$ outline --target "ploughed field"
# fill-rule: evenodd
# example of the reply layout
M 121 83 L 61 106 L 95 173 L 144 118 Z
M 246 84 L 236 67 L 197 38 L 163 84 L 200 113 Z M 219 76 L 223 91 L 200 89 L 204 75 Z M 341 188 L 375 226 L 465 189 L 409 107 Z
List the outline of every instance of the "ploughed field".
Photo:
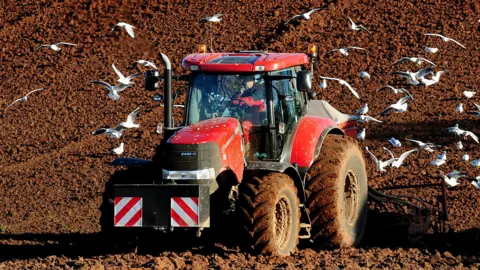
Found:
M 449 206 L 448 234 L 426 238 L 423 244 L 399 247 L 396 243 L 377 245 L 365 243 L 358 249 L 332 250 L 306 246 L 290 257 L 284 258 L 251 255 L 240 251 L 233 245 L 218 243 L 212 245 L 181 240 L 158 240 L 158 248 L 151 252 L 119 254 L 98 243 L 101 195 L 106 182 L 116 169 L 108 165 L 116 157 L 111 151 L 121 141 L 90 134 L 97 128 L 116 125 L 138 106 L 142 108 L 137 118 L 141 128 L 127 130 L 120 140 L 126 144 L 123 156 L 151 159 L 162 136 L 154 131 L 163 117 L 163 108 L 151 99 L 153 93 L 143 89 L 143 79 L 137 78 L 134 86 L 121 93 L 121 99 L 114 101 L 108 98 L 105 91 L 90 83 L 91 79 L 115 83 L 117 78 L 111 67 L 112 63 L 125 73 L 135 72 L 128 67 L 136 60 L 149 59 L 160 65 L 158 53 L 163 52 L 171 58 L 174 74 L 182 74 L 181 61 L 184 56 L 196 52 L 200 43 L 207 43 L 208 26 L 199 25 L 200 18 L 217 13 L 225 13 L 222 22 L 212 25 L 214 51 L 234 51 L 244 49 L 263 49 L 274 52 L 305 52 L 309 43 L 318 44 L 320 60 L 315 63 L 314 84 L 319 98 L 326 100 L 342 112 L 352 114 L 367 102 L 373 117 L 401 97 L 387 91 L 376 93 L 376 89 L 386 84 L 408 87 L 414 98 L 405 113 L 393 113 L 379 118 L 383 123 L 366 123 L 366 140 L 359 143 L 384 159 L 389 157 L 380 147 L 389 147 L 397 155 L 417 146 L 404 140 L 411 138 L 443 145 L 432 154 L 423 152 L 409 156 L 399 169 L 389 168 L 385 174 L 377 172 L 371 158 L 366 154 L 369 183 L 372 187 L 395 185 L 434 183 L 441 181 L 440 175 L 456 170 L 463 172 L 471 179 L 480 175 L 480 170 L 460 158 L 467 153 L 471 160 L 480 158 L 480 145 L 469 139 L 463 141 L 464 149 L 456 150 L 454 137 L 445 130 L 458 122 L 461 128 L 480 134 L 477 116 L 455 112 L 456 105 L 463 103 L 467 111 L 475 110 L 473 102 L 480 103 L 480 94 L 467 100 L 461 93 L 465 90 L 477 90 L 480 83 L 480 2 L 476 1 L 229 1 L 20 1 L 5 0 L 0 7 L 0 109 L 31 90 L 42 87 L 48 89 L 29 96 L 28 101 L 14 104 L 0 122 L 0 268 L 97 268 L 107 267 L 184 268 L 310 268 L 342 266 L 356 268 L 360 267 L 445 268 L 455 266 L 480 267 L 480 193 L 467 180 L 447 191 Z M 407 62 L 394 66 L 393 62 L 404 56 L 423 56 L 437 64 L 436 70 L 449 70 L 436 85 L 426 87 L 405 85 L 406 80 L 390 74 L 396 70 L 417 70 L 426 66 Z M 318 76 L 341 77 L 357 89 L 361 99 L 357 99 L 345 88 L 330 80 L 326 89 L 320 89 Z M 295 14 L 323 5 L 328 9 L 313 14 L 312 19 L 284 27 L 282 23 Z M 406 194 L 434 201 L 439 189 L 407 189 Z M 40 44 L 56 43 L 61 41 L 77 43 L 76 47 L 63 47 L 59 53 L 49 49 L 35 50 Z M 329 50 L 347 46 L 357 46 L 369 49 L 368 53 L 353 50 L 347 58 L 339 53 L 326 54 Z M 110 31 L 119 20 L 136 26 L 134 39 L 124 31 Z M 434 37 L 426 37 L 423 33 L 442 33 L 464 44 L 466 49 Z M 373 33 L 348 30 L 348 17 L 364 25 Z M 428 165 L 442 151 L 447 151 L 447 163 L 439 167 Z M 399 139 L 403 147 L 393 149 L 387 141 L 392 137 Z M 425 54 L 423 46 L 438 47 L 439 53 Z M 372 75 L 370 80 L 361 79 L 358 73 L 363 70 Z M 184 93 L 185 85 L 174 83 L 174 89 Z M 174 109 L 177 124 L 183 111 Z M 226 237 L 236 234 L 231 230 Z

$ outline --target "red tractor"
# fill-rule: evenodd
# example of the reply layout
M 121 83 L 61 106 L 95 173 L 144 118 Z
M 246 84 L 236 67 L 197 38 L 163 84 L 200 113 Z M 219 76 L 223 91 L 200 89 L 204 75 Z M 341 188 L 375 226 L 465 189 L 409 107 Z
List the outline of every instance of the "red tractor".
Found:
M 103 228 L 142 230 L 135 227 L 147 227 L 167 232 L 185 228 L 199 233 L 204 229 L 212 227 L 218 213 L 242 217 L 238 222 L 246 229 L 250 248 L 259 253 L 287 255 L 294 251 L 300 239 L 310 239 L 315 243 L 343 247 L 358 245 L 362 238 L 366 221 L 368 189 L 364 157 L 355 139 L 357 132 L 356 123 L 324 101 L 313 99 L 312 84 L 313 61 L 316 56 L 316 46 L 309 46 L 309 53 L 270 53 L 258 51 L 241 51 L 234 53 L 200 53 L 189 55 L 182 62 L 183 68 L 190 72 L 182 77 L 188 81 L 183 123 L 174 128 L 172 114 L 171 63 L 163 53 L 164 75 L 155 70 L 146 72 L 146 89 L 156 90 L 160 81 L 164 82 L 164 137 L 153 160 L 118 158 L 111 164 L 140 168 L 149 167 L 153 172 L 150 181 L 133 172 L 128 181 L 113 184 L 113 189 L 104 199 L 101 222 Z

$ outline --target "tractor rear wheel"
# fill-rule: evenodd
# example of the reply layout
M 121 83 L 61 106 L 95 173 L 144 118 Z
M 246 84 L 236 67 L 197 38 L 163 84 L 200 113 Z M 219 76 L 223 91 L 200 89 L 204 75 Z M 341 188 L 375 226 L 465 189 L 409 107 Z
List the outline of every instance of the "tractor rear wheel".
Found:
M 318 244 L 327 244 L 334 247 L 344 247 L 357 246 L 360 242 L 364 232 L 366 221 L 368 190 L 365 163 L 362 152 L 356 142 L 352 138 L 341 135 L 327 135 L 324 141 L 319 155 L 307 172 L 306 193 L 307 198 L 306 205 L 309 211 L 312 222 L 312 240 Z
M 295 250 L 298 240 L 300 216 L 299 207 L 299 201 L 293 180 L 286 174 L 274 172 L 268 174 L 262 178 L 254 177 L 250 179 L 244 179 L 240 187 L 239 210 L 248 235 L 249 245 L 254 252 L 268 254 L 286 256 Z

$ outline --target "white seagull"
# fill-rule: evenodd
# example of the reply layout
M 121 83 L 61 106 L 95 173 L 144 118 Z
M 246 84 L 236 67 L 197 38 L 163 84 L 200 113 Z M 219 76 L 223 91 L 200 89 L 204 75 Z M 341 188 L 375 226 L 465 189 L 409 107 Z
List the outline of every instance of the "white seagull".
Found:
M 366 130 L 367 129 L 363 128 L 362 129 L 357 135 L 357 139 L 360 140 L 364 140 L 366 135 Z
M 387 88 L 392 90 L 394 94 L 403 93 L 405 93 L 412 98 L 413 101 L 413 97 L 406 89 L 402 88 L 395 88 L 389 85 L 386 85 L 376 90 L 376 92 L 378 92 L 384 89 L 388 89 Z
M 377 170 L 381 172 L 385 172 L 386 171 L 385 168 L 386 167 L 392 164 L 395 160 L 395 158 L 390 159 L 385 161 L 378 160 L 376 156 L 372 153 L 369 151 L 368 147 L 365 147 L 366 150 L 371 156 L 376 165 Z
M 107 134 L 112 138 L 119 138 L 121 137 L 124 130 L 130 128 L 137 128 L 141 125 L 134 123 L 134 122 L 140 110 L 140 107 L 138 107 L 128 115 L 126 122 L 122 122 L 114 128 L 101 128 L 96 130 L 91 133 L 94 135 Z
M 467 96 L 467 99 L 471 98 L 477 93 L 474 91 L 463 91 L 463 94 L 466 98 Z
M 480 143 L 478 138 L 473 132 L 460 129 L 458 124 L 457 124 L 453 127 L 451 127 L 447 128 L 448 132 L 452 133 L 456 136 L 455 137 L 459 136 L 463 136 L 464 139 L 468 138 L 466 137 L 471 137 L 476 143 Z
M 436 159 L 430 163 L 431 164 L 429 165 L 440 166 L 446 163 L 446 151 L 445 151 L 440 155 L 438 155 Z
M 125 84 L 119 83 L 121 84 L 115 85 L 113 86 L 103 81 L 97 80 L 95 81 L 90 81 L 95 84 L 96 84 L 105 89 L 108 90 L 108 97 L 113 100 L 116 100 L 120 99 L 120 95 L 117 94 L 120 92 L 131 86 Z
M 44 90 L 44 88 L 38 88 L 40 89 L 36 89 L 29 92 L 24 96 L 18 99 L 17 99 L 10 104 L 4 109 L 3 113 L 5 113 L 5 112 L 8 108 L 12 106 L 16 103 L 22 101 L 27 101 L 29 95 L 35 92 Z
M 441 174 L 440 176 L 442 177 L 446 184 L 450 186 L 451 187 L 457 186 L 459 183 L 458 184 L 458 179 L 464 176 L 457 176 L 459 177 L 455 176 L 449 177 L 445 175 Z
M 470 164 L 476 167 L 480 167 L 480 159 L 476 159 L 478 160 L 474 160 L 470 162 Z
M 429 60 L 421 57 L 403 57 L 395 62 L 394 65 L 400 63 L 407 61 L 413 62 L 414 63 L 418 65 L 420 65 L 424 62 L 426 62 L 432 65 L 433 66 L 435 66 L 435 64 Z
M 370 74 L 365 71 L 360 71 L 360 73 L 359 73 L 361 78 L 368 79 L 372 78 L 371 77 Z
M 305 13 L 296 15 L 291 18 L 290 19 L 286 21 L 284 25 L 287 25 L 290 21 L 298 19 L 302 19 L 307 20 L 311 19 L 311 14 L 317 11 L 324 9 L 325 8 L 315 8 Z
M 469 160 L 469 156 L 470 155 L 466 154 L 462 156 L 462 160 L 464 161 L 468 161 Z
M 463 48 L 466 49 L 466 47 L 457 41 L 451 38 L 443 36 L 444 35 L 429 33 L 424 34 L 427 36 L 435 36 L 439 37 L 445 42 L 452 41 Z
M 477 175 L 476 180 L 471 181 L 471 183 L 474 187 L 475 188 L 480 190 L 480 176 L 478 176 Z
M 456 111 L 460 113 L 463 113 L 464 110 L 463 105 L 461 102 L 456 108 Z
M 346 47 L 337 49 L 334 49 L 328 52 L 326 54 L 338 51 L 345 56 L 347 56 L 349 55 L 348 51 L 351 50 L 359 50 L 368 51 L 367 49 L 359 47 L 351 46 Z
M 66 46 L 64 45 L 71 46 L 79 46 L 76 44 L 64 42 L 58 42 L 60 43 L 52 44 L 43 44 L 36 48 L 36 50 L 40 49 L 41 48 L 48 47 L 53 50 L 55 51 L 59 51 L 61 50 L 60 46 Z
M 141 75 L 142 75 L 142 73 L 132 74 L 127 77 L 126 77 L 118 70 L 114 64 L 112 64 L 112 67 L 117 75 L 120 77 L 118 78 L 120 79 L 116 80 L 122 84 L 129 85 L 135 84 L 133 83 L 135 82 L 131 81 L 132 79 L 137 77 Z
M 424 47 L 424 51 L 427 53 L 434 53 L 438 52 L 439 49 L 438 48 L 430 47 Z
M 387 141 L 391 144 L 392 144 L 393 147 L 400 147 L 402 146 L 400 141 L 396 139 L 393 137 L 392 137 Z
M 324 79 L 323 79 L 319 86 L 321 89 L 326 89 L 327 87 L 327 81 Z
M 405 140 L 411 141 L 417 144 L 420 150 L 425 150 L 429 152 L 433 152 L 435 151 L 431 148 L 437 147 L 439 146 L 432 143 L 425 143 L 421 141 L 411 139 L 407 139 Z
M 420 77 L 419 76 L 420 82 L 420 83 L 426 86 L 429 86 L 439 82 L 441 75 L 448 72 L 447 70 L 441 70 L 443 71 L 439 71 L 432 76 L 432 79 L 428 79 L 424 77 L 426 76 Z
M 348 88 L 357 99 L 361 99 L 360 98 L 357 92 L 351 87 L 349 83 L 342 79 L 329 77 L 324 77 L 320 76 L 320 78 L 328 80 L 334 80 L 339 82 L 341 84 L 339 85 L 346 86 Z
M 118 22 L 120 23 L 115 24 L 111 31 L 113 31 L 118 27 L 124 28 L 127 32 L 132 38 L 135 38 L 135 34 L 133 29 L 137 27 L 135 27 L 127 23 L 123 22 Z
M 412 98 L 409 96 L 405 96 L 400 99 L 394 104 L 392 104 L 386 109 L 382 112 L 379 114 L 382 116 L 384 116 L 394 110 L 398 113 L 401 113 L 406 111 L 408 107 L 408 105 L 407 101 Z
M 432 67 L 427 68 L 421 69 L 416 72 L 404 71 L 406 72 L 399 71 L 395 71 L 391 74 L 399 75 L 402 77 L 406 78 L 408 79 L 410 84 L 414 85 L 418 85 L 421 84 L 421 80 L 426 76 L 433 73 L 434 72 Z M 441 75 L 440 73 L 439 77 Z
M 158 69 L 156 65 L 152 62 L 145 60 L 139 60 L 135 62 L 135 64 L 139 64 L 145 67 L 149 67 L 149 66 L 157 70 Z
M 413 149 L 403 153 L 403 154 L 399 156 L 401 157 L 395 158 L 393 154 L 388 148 L 384 147 L 382 148 L 387 151 L 391 156 L 391 157 L 396 160 L 390 165 L 393 167 L 399 168 L 403 163 L 403 162 L 407 156 L 408 157 L 411 154 L 416 151 L 418 151 L 418 149 Z
M 208 22 L 212 22 L 216 23 L 221 21 L 222 19 L 221 17 L 225 14 L 218 13 L 220 14 L 216 14 L 212 16 L 208 16 L 204 18 L 203 18 L 198 22 L 203 23 Z
M 361 30 L 365 30 L 366 31 L 370 34 L 372 33 L 366 28 L 362 25 L 356 24 L 349 16 L 348 18 L 350 22 L 350 29 L 357 31 Z
M 124 152 L 124 144 L 123 142 L 119 145 L 120 146 L 112 150 L 115 154 L 120 155 Z
M 359 110 L 358 110 L 356 114 L 359 115 L 365 115 L 368 111 L 369 110 L 368 103 L 367 103 Z

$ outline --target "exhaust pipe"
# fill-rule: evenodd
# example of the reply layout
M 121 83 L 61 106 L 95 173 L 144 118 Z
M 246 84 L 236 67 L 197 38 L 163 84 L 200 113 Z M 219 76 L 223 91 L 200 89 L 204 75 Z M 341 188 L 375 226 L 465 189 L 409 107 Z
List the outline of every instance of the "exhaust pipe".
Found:
M 160 52 L 160 55 L 164 65 L 164 134 L 171 134 L 167 131 L 174 129 L 173 123 L 173 119 L 172 112 L 173 108 L 172 97 L 172 76 L 171 63 L 168 57 L 164 54 Z

